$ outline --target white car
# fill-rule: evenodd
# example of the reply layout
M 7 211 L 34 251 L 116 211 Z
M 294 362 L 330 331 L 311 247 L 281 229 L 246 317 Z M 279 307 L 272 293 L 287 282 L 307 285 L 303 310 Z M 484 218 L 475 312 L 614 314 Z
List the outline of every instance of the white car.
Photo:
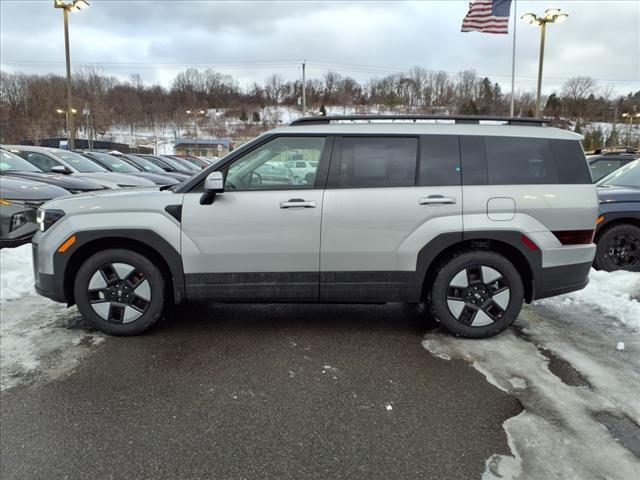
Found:
M 296 180 L 300 181 L 304 180 L 308 184 L 313 183 L 313 179 L 315 178 L 316 172 L 318 166 L 318 162 L 316 161 L 292 160 L 285 163 L 285 166 L 290 169 L 293 173 Z

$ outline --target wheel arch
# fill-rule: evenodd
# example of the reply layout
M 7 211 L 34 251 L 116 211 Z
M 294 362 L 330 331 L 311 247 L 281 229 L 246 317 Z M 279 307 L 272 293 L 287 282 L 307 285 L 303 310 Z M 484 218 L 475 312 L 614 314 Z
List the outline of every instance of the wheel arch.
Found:
M 56 272 L 63 272 L 62 276 L 64 296 L 69 305 L 75 304 L 73 283 L 78 270 L 85 260 L 98 251 L 117 248 L 127 249 L 138 253 L 148 258 L 159 267 L 168 286 L 166 293 L 170 301 L 180 303 L 184 298 L 184 275 L 180 255 L 169 243 L 153 231 L 143 230 L 94 231 L 76 233 L 76 242 L 72 251 L 67 255 L 57 253 L 54 260 L 54 268 Z
M 522 232 L 509 231 L 507 232 L 474 232 L 467 234 L 445 234 L 435 238 L 421 250 L 418 256 L 418 280 L 421 281 L 417 294 L 424 299 L 440 265 L 458 252 L 466 250 L 480 250 L 491 251 L 501 254 L 514 264 L 521 276 L 525 293 L 525 302 L 530 303 L 535 297 L 536 282 L 540 280 L 542 265 L 541 250 L 532 250 L 521 242 Z
M 597 244 L 602 235 L 607 231 L 612 228 L 619 225 L 628 224 L 635 226 L 640 228 L 640 217 L 622 216 L 616 216 L 607 222 L 599 228 L 594 237 L 594 243 Z

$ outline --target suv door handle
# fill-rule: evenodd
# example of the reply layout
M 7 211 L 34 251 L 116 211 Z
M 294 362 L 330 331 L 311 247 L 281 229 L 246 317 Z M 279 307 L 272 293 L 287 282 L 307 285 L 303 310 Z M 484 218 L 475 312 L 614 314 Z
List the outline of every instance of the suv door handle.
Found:
M 451 197 L 439 195 L 429 195 L 431 196 L 420 198 L 419 200 L 419 204 L 422 205 L 445 204 L 456 204 L 456 197 Z
M 316 201 L 307 201 L 303 199 L 291 199 L 287 201 L 280 201 L 280 209 L 299 208 L 316 208 Z

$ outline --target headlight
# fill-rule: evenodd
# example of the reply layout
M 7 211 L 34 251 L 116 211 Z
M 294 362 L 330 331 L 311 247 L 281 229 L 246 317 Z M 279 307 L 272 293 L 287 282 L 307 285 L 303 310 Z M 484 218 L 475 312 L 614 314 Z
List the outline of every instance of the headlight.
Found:
M 39 209 L 37 215 L 37 221 L 38 227 L 41 232 L 45 232 L 47 230 L 65 215 L 65 212 L 61 210 L 45 210 Z

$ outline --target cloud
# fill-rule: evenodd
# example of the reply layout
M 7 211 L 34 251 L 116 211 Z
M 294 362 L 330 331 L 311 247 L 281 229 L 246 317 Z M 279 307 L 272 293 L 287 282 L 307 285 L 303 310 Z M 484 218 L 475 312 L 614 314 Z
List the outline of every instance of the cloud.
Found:
M 175 74 L 190 65 L 202 68 L 210 67 L 237 77 L 245 84 L 262 80 L 275 71 L 290 79 L 300 76 L 299 63 L 306 58 L 310 77 L 318 77 L 330 67 L 362 81 L 415 65 L 454 73 L 470 68 L 508 86 L 511 69 L 511 36 L 460 32 L 460 25 L 468 7 L 468 1 L 283 1 L 279 2 L 265 1 L 119 1 L 93 0 L 90 8 L 70 17 L 71 27 L 72 62 L 98 64 L 107 73 L 123 78 L 138 71 L 146 81 L 167 84 Z M 640 88 L 640 1 L 599 2 L 575 0 L 554 3 L 571 15 L 565 24 L 548 26 L 544 74 L 544 90 L 557 89 L 570 76 L 590 75 L 603 84 L 613 84 L 623 93 Z M 40 73 L 64 73 L 64 51 L 61 16 L 50 0 L 28 1 L 2 0 L 0 4 L 0 62 L 4 70 Z M 522 89 L 533 89 L 537 76 L 539 29 L 517 22 L 517 86 Z M 541 2 L 519 0 L 518 15 L 528 11 L 541 12 Z

